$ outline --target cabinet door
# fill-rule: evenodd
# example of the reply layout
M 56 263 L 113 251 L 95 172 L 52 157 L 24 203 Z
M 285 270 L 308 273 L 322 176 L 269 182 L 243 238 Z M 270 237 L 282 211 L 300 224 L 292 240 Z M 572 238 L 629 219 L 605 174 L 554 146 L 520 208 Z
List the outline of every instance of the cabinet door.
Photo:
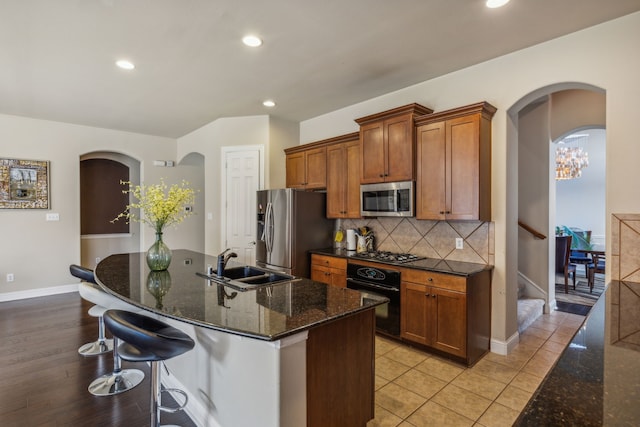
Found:
M 361 170 L 360 183 L 375 183 L 384 181 L 385 169 L 385 148 L 383 122 L 381 121 L 360 126 L 360 154 L 361 160 L 360 164 Z
M 346 274 L 346 270 L 336 269 L 337 268 L 332 268 L 330 272 L 331 273 L 330 278 L 330 284 L 334 286 L 343 287 L 341 288 L 346 288 L 346 280 L 347 276 Z
M 317 189 L 326 188 L 326 147 L 311 149 L 305 152 L 306 159 L 305 164 L 306 162 L 306 176 L 305 189 Z
M 467 354 L 466 343 L 467 332 L 466 327 L 467 321 L 466 294 L 432 287 L 428 290 L 429 296 L 429 319 L 431 334 L 431 342 L 428 344 L 439 350 L 444 351 L 450 354 L 462 357 L 466 357 Z
M 345 183 L 345 218 L 360 218 L 360 145 L 359 141 L 354 141 L 345 144 L 346 171 L 343 176 L 343 179 Z
M 446 216 L 445 209 L 447 200 L 446 195 L 445 167 L 446 153 L 445 122 L 438 122 L 417 127 L 417 154 L 416 215 L 416 219 L 444 220 Z
M 286 188 L 304 188 L 306 178 L 305 173 L 306 166 L 305 165 L 305 157 L 304 152 L 300 152 L 286 155 Z
M 347 170 L 344 146 L 341 143 L 327 147 L 327 218 L 343 218 L 346 214 L 345 202 L 347 197 L 345 179 L 349 177 L 345 176 Z M 359 181 L 359 175 L 355 178 Z
M 458 220 L 470 220 L 479 218 L 480 145 L 479 141 L 480 131 L 480 114 L 476 114 L 446 121 L 448 164 L 447 181 L 447 219 Z
M 410 282 L 402 282 L 401 319 L 401 334 L 402 338 L 418 343 L 429 345 L 429 337 L 427 313 L 427 306 L 428 300 L 426 296 L 428 286 Z
M 385 171 L 384 181 L 390 182 L 412 180 L 414 179 L 414 143 L 413 120 L 412 115 L 404 115 L 393 118 L 384 121 L 384 137 L 386 158 L 387 160 Z
M 311 280 L 327 284 L 331 284 L 331 275 L 328 267 L 322 266 L 316 264 L 312 264 L 310 268 L 310 276 Z

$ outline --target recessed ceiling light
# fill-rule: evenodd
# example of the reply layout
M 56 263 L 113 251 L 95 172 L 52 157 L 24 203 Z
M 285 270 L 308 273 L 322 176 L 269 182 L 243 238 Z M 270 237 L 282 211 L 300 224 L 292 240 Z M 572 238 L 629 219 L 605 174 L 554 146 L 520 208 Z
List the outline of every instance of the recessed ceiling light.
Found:
M 503 6 L 509 2 L 511 0 L 487 0 L 486 2 L 486 6 L 489 8 L 498 8 Z
M 243 37 L 242 42 L 246 45 L 252 47 L 257 47 L 262 45 L 262 41 L 259 37 L 251 35 L 250 35 Z
M 119 68 L 127 70 L 133 70 L 135 67 L 135 65 L 131 62 L 127 60 L 120 60 L 116 61 L 116 64 Z
M 274 107 L 276 105 L 274 101 L 272 100 L 266 100 L 262 102 L 265 107 Z

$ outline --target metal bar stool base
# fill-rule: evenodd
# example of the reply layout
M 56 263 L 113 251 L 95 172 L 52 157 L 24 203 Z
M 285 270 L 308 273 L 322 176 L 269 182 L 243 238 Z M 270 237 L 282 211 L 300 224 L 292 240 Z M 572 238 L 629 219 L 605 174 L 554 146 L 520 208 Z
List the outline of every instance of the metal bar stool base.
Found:
M 89 385 L 88 390 L 90 393 L 96 396 L 108 396 L 118 394 L 129 390 L 140 384 L 144 378 L 144 373 L 137 369 L 125 369 L 117 373 L 106 374 L 96 379 Z
M 106 339 L 104 340 L 99 340 L 82 345 L 78 350 L 78 353 L 83 356 L 93 356 L 102 354 L 110 352 L 113 350 L 113 339 Z

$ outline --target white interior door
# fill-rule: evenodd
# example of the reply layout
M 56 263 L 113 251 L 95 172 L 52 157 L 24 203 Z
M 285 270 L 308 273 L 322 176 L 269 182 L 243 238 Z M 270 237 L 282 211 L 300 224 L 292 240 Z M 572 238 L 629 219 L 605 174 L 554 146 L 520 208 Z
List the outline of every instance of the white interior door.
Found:
M 223 183 L 223 200 L 227 200 L 223 218 L 223 247 L 232 249 L 238 255 L 237 262 L 254 265 L 255 261 L 256 219 L 256 191 L 262 188 L 264 159 L 262 147 L 250 146 L 243 147 L 223 147 L 223 160 L 224 164 Z

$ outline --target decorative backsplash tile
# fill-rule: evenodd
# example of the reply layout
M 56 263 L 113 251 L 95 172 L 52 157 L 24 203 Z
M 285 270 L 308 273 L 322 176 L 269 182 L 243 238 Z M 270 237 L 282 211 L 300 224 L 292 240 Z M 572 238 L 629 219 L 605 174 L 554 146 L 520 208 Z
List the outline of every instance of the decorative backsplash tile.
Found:
M 343 229 L 358 228 L 368 226 L 375 234 L 375 250 L 409 253 L 432 258 L 488 264 L 492 264 L 494 257 L 494 227 L 492 223 L 479 221 L 441 221 L 419 220 L 412 218 L 402 218 L 382 217 L 380 218 L 353 220 L 338 220 L 336 226 Z M 463 249 L 455 249 L 455 238 L 463 238 Z
M 615 280 L 636 282 L 640 282 L 640 214 L 612 214 L 611 242 L 611 280 Z

